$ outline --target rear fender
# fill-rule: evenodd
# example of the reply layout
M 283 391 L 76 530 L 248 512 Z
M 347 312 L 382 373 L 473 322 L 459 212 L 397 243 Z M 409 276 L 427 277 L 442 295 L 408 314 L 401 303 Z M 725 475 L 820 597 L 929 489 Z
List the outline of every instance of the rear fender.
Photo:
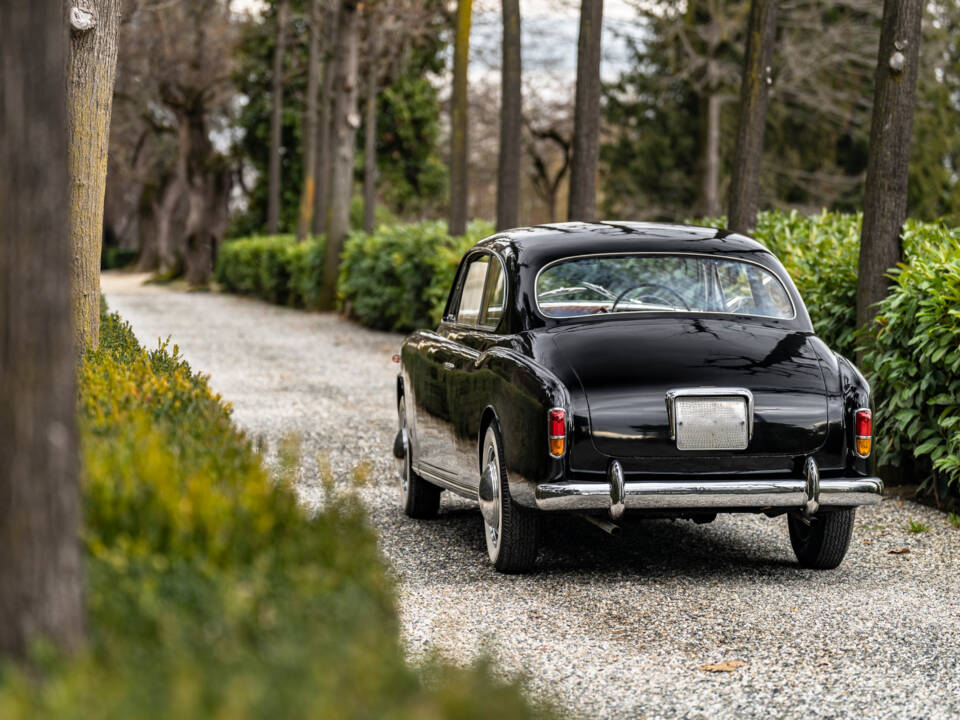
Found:
M 571 399 L 565 386 L 554 373 L 522 354 L 508 348 L 496 347 L 482 354 L 477 361 L 477 375 L 490 379 L 484 390 L 489 403 L 481 416 L 484 420 L 495 419 L 502 433 L 504 456 L 511 495 L 521 505 L 536 506 L 533 494 L 536 483 L 562 479 L 564 468 L 564 458 L 555 459 L 549 455 L 547 431 L 548 410 L 558 407 L 567 411 L 567 436 L 571 434 Z M 477 425 L 477 459 L 481 457 L 485 425 Z

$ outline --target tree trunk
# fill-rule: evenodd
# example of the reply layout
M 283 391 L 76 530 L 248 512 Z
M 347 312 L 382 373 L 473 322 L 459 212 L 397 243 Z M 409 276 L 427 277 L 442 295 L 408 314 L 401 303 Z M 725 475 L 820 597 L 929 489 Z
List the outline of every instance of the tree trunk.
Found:
M 874 305 L 886 296 L 889 284 L 885 274 L 901 260 L 902 251 L 900 234 L 907 212 L 908 167 L 918 71 L 922 16 L 924 8 L 923 0 L 885 0 L 875 81 L 875 89 L 861 237 L 857 294 L 857 324 L 860 329 L 869 329 L 875 315 Z
M 79 7 L 71 0 L 66 0 L 72 37 L 68 83 L 71 233 L 73 250 L 74 336 L 77 352 L 89 347 L 97 348 L 99 342 L 100 262 L 109 134 L 121 4 L 119 0 L 87 0 Z
M 309 22 L 308 79 L 306 105 L 304 121 L 304 150 L 303 155 L 304 175 L 299 212 L 297 236 L 299 241 L 303 241 L 312 229 L 316 186 L 317 97 L 320 72 L 321 0 L 310 0 Z
M 364 208 L 364 232 L 372 234 L 375 224 L 377 170 L 376 161 L 377 116 L 377 103 L 380 45 L 380 34 L 374 26 L 374 15 L 370 14 L 368 21 L 368 64 L 369 68 L 367 81 L 365 106 L 364 147 L 364 182 L 363 186 Z
M 497 196 L 497 213 L 496 230 L 502 230 L 519 226 L 522 103 L 521 26 L 519 0 L 502 0 L 502 20 L 503 24 L 500 132 Z
M 719 198 L 720 133 L 720 112 L 722 99 L 718 91 L 708 91 L 706 98 L 706 118 L 704 134 L 704 143 L 702 167 L 701 192 L 702 214 L 706 217 L 714 218 L 720 213 Z
M 64 10 L 61 3 L 14 0 L 3 8 L 4 38 L 0 48 L 0 277 L 0 561 L 0 654 L 23 658 L 31 641 L 42 636 L 67 650 L 78 648 L 84 635 L 84 569 L 78 529 L 81 521 L 76 430 L 75 360 L 71 316 L 69 214 L 71 194 L 67 165 L 68 151 Z M 75 97 L 76 105 L 92 114 L 76 127 L 99 131 L 105 119 Z M 83 151 L 100 151 L 99 144 L 87 136 Z M 96 31 L 109 34 L 110 18 L 103 17 Z M 92 94 L 109 105 L 109 87 L 105 95 L 95 86 Z M 86 159 L 77 157 L 74 168 L 87 167 Z
M 581 6 L 578 52 L 578 62 L 574 114 L 574 131 L 568 204 L 568 220 L 594 220 L 596 215 L 596 176 L 599 150 L 600 96 L 600 76 L 603 0 L 583 0 Z
M 776 36 L 778 0 L 752 0 L 741 89 L 739 128 L 728 205 L 728 228 L 735 232 L 746 233 L 755 227 L 758 206 L 760 173 L 762 165 L 763 145 L 769 86 L 771 82 L 771 68 Z
M 331 117 L 333 86 L 335 75 L 334 48 L 337 35 L 337 11 L 329 4 L 337 0 L 328 0 L 324 13 L 325 38 L 326 46 L 318 112 L 317 147 L 316 174 L 317 178 L 313 223 L 313 234 L 318 235 L 323 234 L 326 222 L 331 162 Z
M 467 91 L 470 35 L 472 15 L 472 0 L 458 0 L 456 18 L 451 109 L 450 193 L 450 201 L 448 231 L 451 236 L 465 235 L 468 215 L 468 100 Z
M 288 0 L 278 0 L 276 15 L 276 44 L 273 61 L 271 124 L 271 137 L 268 176 L 268 231 L 271 235 L 279 233 L 281 182 L 281 150 L 284 73 L 284 58 L 286 50 L 286 33 L 288 22 Z
M 157 269 L 160 274 L 166 276 L 176 276 L 182 272 L 183 254 L 174 239 L 176 233 L 182 229 L 182 214 L 181 203 L 184 192 L 184 182 L 182 170 L 178 168 L 166 183 L 158 201 L 154 203 L 156 223 Z
M 181 111 L 179 115 L 180 146 L 182 175 L 184 179 L 187 202 L 187 214 L 183 255 L 186 282 L 194 286 L 204 285 L 209 281 L 226 225 L 226 212 L 230 186 L 228 173 L 221 158 L 217 157 L 210 140 L 206 122 L 206 109 L 201 105 L 196 105 L 187 110 Z
M 357 88 L 359 36 L 358 0 L 342 0 L 339 12 L 338 25 L 337 75 L 334 85 L 336 96 L 334 115 L 333 150 L 326 228 L 326 241 L 323 284 L 319 300 L 320 309 L 333 310 L 336 304 L 336 289 L 339 273 L 340 256 L 349 227 L 356 132 L 359 122 L 357 107 Z

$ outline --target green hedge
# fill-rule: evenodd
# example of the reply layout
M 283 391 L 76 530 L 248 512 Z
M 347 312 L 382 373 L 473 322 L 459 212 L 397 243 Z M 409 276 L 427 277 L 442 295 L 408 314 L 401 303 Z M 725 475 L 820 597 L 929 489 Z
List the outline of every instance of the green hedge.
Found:
M 89 645 L 77 658 L 59 658 L 39 646 L 29 671 L 0 666 L 0 718 L 325 718 L 530 717 L 535 715 L 515 685 L 496 682 L 485 668 L 429 667 L 429 686 L 405 663 L 399 638 L 394 587 L 358 501 L 329 487 L 325 509 L 312 516 L 300 507 L 287 484 L 296 462 L 288 457 L 278 483 L 269 478 L 256 451 L 232 423 L 229 409 L 176 353 L 163 346 L 149 353 L 140 348 L 127 325 L 114 315 L 103 318 L 102 349 L 85 357 L 80 372 L 80 409 L 86 518 L 83 537 L 87 548 Z
M 404 331 L 437 325 L 458 265 L 464 253 L 477 242 L 493 232 L 493 225 L 478 220 L 470 224 L 466 235 L 459 237 L 448 236 L 445 222 L 432 221 L 406 225 L 382 226 L 371 235 L 354 234 L 348 240 L 343 251 L 339 285 L 340 296 L 350 315 L 365 325 L 384 330 Z
M 884 466 L 907 466 L 913 475 L 902 479 L 937 486 L 939 492 L 960 491 L 960 229 L 948 229 L 937 223 L 907 222 L 903 235 L 905 262 L 890 272 L 894 282 L 889 296 L 877 306 L 878 332 L 858 337 L 856 331 L 856 292 L 861 216 L 830 213 L 807 217 L 792 213 L 769 212 L 760 214 L 754 235 L 782 260 L 803 297 L 818 335 L 837 351 L 852 358 L 860 346 L 864 351 L 863 368 L 871 384 L 876 409 L 877 461 Z
M 894 282 L 891 292 L 879 306 L 878 321 L 880 328 L 875 337 L 866 339 L 865 363 L 872 381 L 876 402 L 877 423 L 881 429 L 880 460 L 898 466 L 904 457 L 911 455 L 920 461 L 920 472 L 932 468 L 939 489 L 960 488 L 960 228 L 951 230 L 930 225 L 909 223 L 904 240 L 910 254 L 908 261 L 892 271 Z
M 298 244 L 293 234 L 244 238 L 227 242 L 221 248 L 215 269 L 215 278 L 226 290 L 256 296 L 273 303 L 314 309 L 318 302 L 324 257 L 324 239 L 316 236 Z

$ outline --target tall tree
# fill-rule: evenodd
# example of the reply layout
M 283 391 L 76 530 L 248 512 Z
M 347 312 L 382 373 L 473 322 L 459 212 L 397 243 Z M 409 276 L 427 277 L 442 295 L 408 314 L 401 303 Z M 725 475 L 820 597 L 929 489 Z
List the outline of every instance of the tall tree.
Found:
M 451 107 L 450 191 L 450 202 L 448 227 L 450 235 L 457 236 L 465 234 L 468 214 L 468 86 L 469 43 L 472 17 L 472 0 L 458 0 L 455 24 L 453 76 Z
M 335 72 L 334 54 L 337 32 L 336 23 L 337 19 L 336 0 L 326 0 L 323 9 L 324 47 L 323 60 L 323 71 L 319 101 L 316 146 L 317 151 L 316 164 L 317 184 L 314 199 L 313 234 L 318 235 L 324 233 L 327 210 L 331 161 L 331 126 L 333 91 Z
M 332 310 L 336 303 L 336 287 L 339 274 L 340 257 L 349 227 L 351 194 L 352 196 L 356 131 L 359 124 L 357 94 L 358 59 L 360 34 L 359 19 L 359 0 L 341 0 L 337 24 L 336 79 L 334 84 L 335 98 L 333 125 L 331 174 L 325 230 L 326 242 L 323 272 L 323 287 L 319 300 L 320 308 Z
M 497 191 L 497 231 L 517 226 L 519 219 L 522 106 L 521 22 L 518 0 L 502 0 L 502 66 L 499 155 Z
M 310 0 L 308 8 L 309 36 L 307 93 L 304 122 L 304 173 L 301 196 L 297 235 L 298 240 L 304 240 L 312 229 L 315 204 L 316 180 L 318 105 L 318 88 L 321 71 L 320 55 L 321 33 L 321 0 Z
M 61 3 L 14 0 L 4 7 L 4 39 L 0 46 L 0 240 L 0 548 L 0 654 L 23 657 L 31 640 L 43 636 L 68 649 L 77 647 L 83 640 L 83 558 L 78 535 L 80 519 L 75 421 L 75 363 L 71 322 L 69 207 L 67 107 L 64 99 L 66 34 Z M 102 17 L 88 32 L 110 27 L 110 17 Z M 99 152 L 98 144 L 86 143 L 85 152 Z
M 568 203 L 568 220 L 594 220 L 596 213 L 596 175 L 599 150 L 599 128 L 600 120 L 599 103 L 601 86 L 600 76 L 603 0 L 581 0 L 577 74 L 574 116 L 574 131 L 570 175 L 570 185 Z
M 755 226 L 759 194 L 759 179 L 762 163 L 768 92 L 768 88 L 772 81 L 771 73 L 773 54 L 776 38 L 778 0 L 752 0 L 747 38 L 741 89 L 739 126 L 728 205 L 728 228 L 736 232 L 747 232 Z
M 280 193 L 281 140 L 283 109 L 284 66 L 289 8 L 287 0 L 279 0 L 276 7 L 275 47 L 273 61 L 271 104 L 270 149 L 269 164 L 268 203 L 268 233 L 273 234 L 279 233 Z
M 379 86 L 381 33 L 379 26 L 379 14 L 376 8 L 367 13 L 367 68 L 364 131 L 364 172 L 363 191 L 364 211 L 363 228 L 365 233 L 372 233 L 375 225 L 375 215 L 377 172 L 376 157 L 377 122 L 377 99 Z
M 869 327 L 875 314 L 874 305 L 886 295 L 889 283 L 885 274 L 902 259 L 901 229 L 906 217 L 910 148 L 918 73 L 922 15 L 924 10 L 924 0 L 885 0 L 875 80 L 875 89 L 861 237 L 857 293 L 857 326 L 863 330 Z
M 70 201 L 73 272 L 75 345 L 79 352 L 88 347 L 96 348 L 99 342 L 100 264 L 109 135 L 121 8 L 121 0 L 89 0 L 81 4 L 68 0 L 71 43 L 68 84 L 69 150 L 71 181 Z

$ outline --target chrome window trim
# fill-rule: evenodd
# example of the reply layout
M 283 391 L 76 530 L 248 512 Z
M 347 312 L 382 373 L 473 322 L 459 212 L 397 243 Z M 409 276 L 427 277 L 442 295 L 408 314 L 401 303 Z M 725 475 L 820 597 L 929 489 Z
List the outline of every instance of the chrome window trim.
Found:
M 454 289 L 456 293 L 455 301 L 459 310 L 459 304 L 462 292 L 461 275 L 460 269 L 468 258 L 475 256 L 488 255 L 496 258 L 500 265 L 501 275 L 504 279 L 504 295 L 503 306 L 504 310 L 496 326 L 462 323 L 456 320 L 456 314 L 450 314 L 450 300 L 440 321 L 441 324 L 456 328 L 497 333 L 502 325 L 507 313 L 509 294 L 509 282 L 504 260 L 493 250 L 486 248 L 472 249 L 461 261 L 454 282 Z M 488 267 L 481 298 L 486 297 L 487 282 L 489 278 L 489 269 Z M 483 308 L 481 303 L 481 312 Z
M 793 298 L 786 285 L 776 272 L 759 262 L 737 257 L 707 253 L 653 251 L 639 252 L 622 252 L 588 253 L 567 256 L 551 261 L 539 269 L 535 277 L 532 289 L 536 311 L 541 318 L 548 321 L 555 321 L 600 316 L 613 317 L 619 315 L 652 315 L 658 313 L 701 315 L 719 315 L 748 317 L 789 322 L 797 319 L 797 308 Z M 695 311 L 677 310 L 630 311 L 611 314 L 599 313 L 591 313 L 558 317 L 547 315 L 541 310 L 539 294 L 537 290 L 541 274 L 555 265 L 573 260 L 608 257 L 641 257 L 643 256 L 674 256 L 699 257 L 745 263 L 759 267 L 774 277 L 781 286 L 791 304 L 792 316 L 784 318 L 768 315 L 699 310 Z
M 689 388 L 680 388 L 668 390 L 665 395 L 670 435 L 670 440 L 676 440 L 677 434 L 675 404 L 676 399 L 680 397 L 741 397 L 745 399 L 747 404 L 747 415 L 748 443 L 752 440 L 754 425 L 754 399 L 751 391 L 745 388 L 723 387 L 693 387 Z

